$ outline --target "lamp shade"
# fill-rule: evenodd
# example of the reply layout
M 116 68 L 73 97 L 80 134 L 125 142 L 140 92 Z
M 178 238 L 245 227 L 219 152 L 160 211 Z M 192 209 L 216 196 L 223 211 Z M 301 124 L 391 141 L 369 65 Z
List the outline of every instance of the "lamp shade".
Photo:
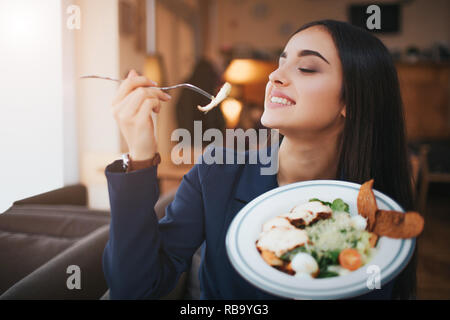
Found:
M 148 78 L 156 82 L 161 85 L 162 84 L 164 80 L 164 76 L 163 63 L 161 56 L 157 55 L 151 55 L 146 58 L 144 68 L 144 75 Z
M 239 101 L 233 98 L 226 98 L 221 104 L 221 110 L 226 122 L 226 127 L 229 128 L 235 128 L 237 125 L 239 121 L 240 116 L 242 109 L 242 103 Z
M 225 71 L 224 75 L 225 81 L 229 82 L 233 84 L 250 84 L 267 82 L 269 74 L 274 71 L 277 67 L 275 63 L 273 62 L 251 59 L 233 59 Z

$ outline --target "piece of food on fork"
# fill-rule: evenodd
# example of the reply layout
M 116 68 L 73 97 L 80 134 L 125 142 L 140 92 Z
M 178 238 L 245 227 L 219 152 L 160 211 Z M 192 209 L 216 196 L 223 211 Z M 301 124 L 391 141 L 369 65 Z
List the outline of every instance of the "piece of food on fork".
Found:
M 204 112 L 205 114 L 216 106 L 218 105 L 230 94 L 231 90 L 231 85 L 227 82 L 225 82 L 223 86 L 221 88 L 218 93 L 212 100 L 208 105 L 201 107 L 203 106 L 197 106 L 199 110 Z

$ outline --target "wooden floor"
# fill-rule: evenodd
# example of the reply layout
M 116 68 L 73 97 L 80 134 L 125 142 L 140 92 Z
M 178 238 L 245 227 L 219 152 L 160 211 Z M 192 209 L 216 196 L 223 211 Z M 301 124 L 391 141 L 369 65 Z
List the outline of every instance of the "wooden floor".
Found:
M 419 249 L 417 276 L 418 283 L 417 292 L 417 299 L 450 299 L 450 184 L 432 184 L 429 191 L 427 205 L 427 210 L 425 214 L 425 226 L 424 231 L 418 240 L 418 251 Z

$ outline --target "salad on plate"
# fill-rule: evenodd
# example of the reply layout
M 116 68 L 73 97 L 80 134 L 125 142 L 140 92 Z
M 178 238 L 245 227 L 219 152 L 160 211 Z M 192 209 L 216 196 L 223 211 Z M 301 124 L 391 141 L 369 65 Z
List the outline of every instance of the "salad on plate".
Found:
M 327 278 L 346 274 L 359 268 L 367 263 L 374 254 L 377 236 L 373 233 L 366 230 L 367 222 L 365 218 L 360 215 L 350 216 L 349 207 L 342 199 L 336 199 L 330 203 L 314 198 L 291 209 L 289 213 L 282 214 L 271 219 L 264 223 L 262 231 L 256 243 L 257 248 L 264 260 L 270 265 L 283 272 L 300 277 Z
M 346 275 L 367 264 L 377 251 L 376 247 L 379 236 L 385 236 L 393 238 L 408 238 L 417 236 L 423 230 L 423 218 L 416 212 L 409 212 L 405 213 L 394 211 L 379 210 L 372 189 L 373 179 L 361 185 L 357 200 L 358 214 L 351 214 L 347 203 L 339 198 L 329 202 L 313 198 L 292 208 L 288 213 L 284 213 L 270 219 L 263 224 L 261 232 L 256 242 L 256 248 L 265 262 L 271 266 L 283 272 L 296 277 L 319 278 L 327 278 Z

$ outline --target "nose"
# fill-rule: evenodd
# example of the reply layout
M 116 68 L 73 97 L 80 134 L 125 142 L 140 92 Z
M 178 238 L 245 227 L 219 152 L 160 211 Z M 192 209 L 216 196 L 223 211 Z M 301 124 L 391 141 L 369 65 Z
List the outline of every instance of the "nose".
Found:
M 272 82 L 273 85 L 280 86 L 287 86 L 289 83 L 289 81 L 281 67 L 278 67 L 277 69 L 272 72 L 269 76 L 269 81 Z

